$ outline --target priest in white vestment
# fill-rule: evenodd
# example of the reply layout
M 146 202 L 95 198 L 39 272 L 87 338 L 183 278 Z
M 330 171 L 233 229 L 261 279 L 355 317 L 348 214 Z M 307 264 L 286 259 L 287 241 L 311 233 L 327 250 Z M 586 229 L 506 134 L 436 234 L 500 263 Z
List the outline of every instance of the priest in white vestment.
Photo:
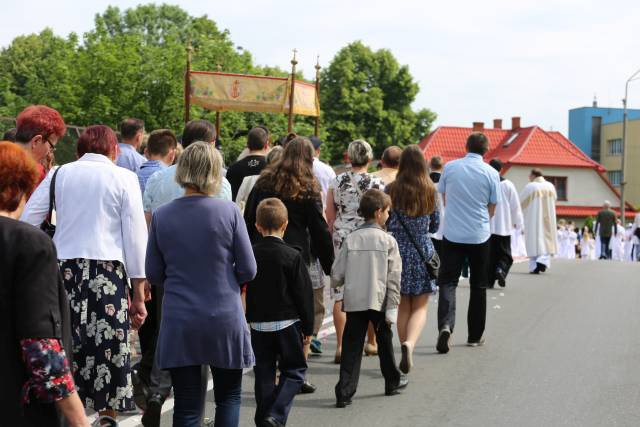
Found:
M 545 180 L 540 169 L 534 168 L 529 176 L 530 182 L 521 193 L 520 200 L 524 218 L 524 224 L 526 248 L 530 261 L 530 272 L 535 275 L 546 271 L 550 266 L 551 256 L 557 254 L 556 223 L 556 205 L 557 195 L 554 185 Z

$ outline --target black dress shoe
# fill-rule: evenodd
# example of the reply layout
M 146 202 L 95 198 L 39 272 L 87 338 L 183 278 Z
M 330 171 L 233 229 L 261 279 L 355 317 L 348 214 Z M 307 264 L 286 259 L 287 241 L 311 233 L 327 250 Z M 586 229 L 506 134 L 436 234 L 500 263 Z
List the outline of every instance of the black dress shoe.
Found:
M 401 375 L 400 378 L 399 383 L 394 387 L 385 389 L 385 395 L 387 396 L 391 396 L 399 394 L 401 390 L 407 387 L 408 383 L 409 383 L 408 378 L 406 375 Z
M 160 394 L 154 393 L 148 400 L 146 404 L 146 409 L 141 420 L 141 422 L 144 427 L 160 427 L 161 413 L 164 400 Z
M 450 343 L 451 331 L 447 325 L 440 330 L 437 342 L 436 348 L 439 353 L 444 354 L 448 353 L 450 348 Z
M 336 403 L 336 408 L 344 408 L 352 404 L 352 399 L 347 399 L 345 400 L 337 400 Z
M 541 263 L 537 263 L 537 269 L 542 273 L 546 272 L 547 267 L 543 264 Z
M 308 381 L 305 381 L 302 385 L 298 394 L 311 394 L 315 392 L 317 388 L 316 386 L 312 384 Z
M 501 268 L 497 268 L 495 273 L 495 277 L 497 278 L 498 283 L 500 287 L 505 287 L 506 285 L 506 273 Z
M 262 427 L 284 427 L 284 424 L 283 424 L 273 417 L 269 416 L 264 419 L 262 423 Z

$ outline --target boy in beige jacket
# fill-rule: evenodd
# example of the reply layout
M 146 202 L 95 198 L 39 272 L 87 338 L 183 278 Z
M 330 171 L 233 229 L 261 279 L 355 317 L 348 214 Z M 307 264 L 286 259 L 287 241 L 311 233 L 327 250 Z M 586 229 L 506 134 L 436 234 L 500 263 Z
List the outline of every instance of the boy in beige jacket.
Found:
M 400 298 L 400 281 L 402 266 L 398 245 L 394 238 L 385 231 L 384 227 L 389 215 L 391 203 L 389 196 L 378 190 L 370 189 L 362 196 L 358 213 L 365 218 L 365 224 L 352 232 L 344 241 L 332 268 L 330 285 L 334 288 L 344 286 L 343 310 L 348 314 L 343 339 L 339 381 L 335 388 L 336 407 L 343 408 L 352 403 L 352 397 L 356 392 L 359 376 L 365 336 L 370 321 L 375 327 L 381 370 L 385 380 L 385 394 L 389 396 L 396 394 L 409 383 L 396 366 L 393 348 L 391 325 L 397 321 L 397 315 Z

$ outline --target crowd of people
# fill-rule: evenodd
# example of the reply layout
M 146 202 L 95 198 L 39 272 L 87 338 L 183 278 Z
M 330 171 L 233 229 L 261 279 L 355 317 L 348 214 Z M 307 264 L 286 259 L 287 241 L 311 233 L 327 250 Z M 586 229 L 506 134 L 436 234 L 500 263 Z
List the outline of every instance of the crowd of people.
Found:
M 142 120 L 125 119 L 120 126 L 121 143 L 113 129 L 103 125 L 88 126 L 76 142 L 77 161 L 52 168 L 54 149 L 65 133 L 64 120 L 55 109 L 32 105 L 19 114 L 13 142 L 0 142 L 0 312 L 7 327 L 0 332 L 3 386 L 0 396 L 2 412 L 16 426 L 70 425 L 88 426 L 85 409 L 92 409 L 107 419 L 140 407 L 144 426 L 159 426 L 163 403 L 172 392 L 175 400 L 173 423 L 177 426 L 201 425 L 209 373 L 214 378 L 215 426 L 237 426 L 239 422 L 243 369 L 254 368 L 257 426 L 285 426 L 296 394 L 315 392 L 306 362 L 311 353 L 323 353 L 318 335 L 327 311 L 332 312 L 338 342 L 334 362 L 340 365 L 335 394 L 338 409 L 350 405 L 357 390 L 362 354 L 379 356 L 385 395 L 393 396 L 408 386 L 414 350 L 426 323 L 429 298 L 438 296 L 436 351 L 448 354 L 456 319 L 456 290 L 461 276 L 470 275 L 467 346 L 484 346 L 487 288 L 505 287 L 514 256 L 526 250 L 532 275 L 546 272 L 553 254 L 577 253 L 568 246 L 588 243 L 589 233 L 578 234 L 563 224 L 556 234 L 555 190 L 538 168 L 531 171 L 530 182 L 519 196 L 514 184 L 500 175 L 501 160 L 483 161 L 489 142 L 483 133 L 472 133 L 467 140 L 467 156 L 444 164 L 438 155 L 427 162 L 419 146 L 387 147 L 376 172 L 371 173 L 373 147 L 359 138 L 348 145 L 349 166 L 340 175 L 319 159 L 323 141 L 291 134 L 275 145 L 268 128 L 259 125 L 248 132 L 246 151 L 227 168 L 217 147 L 215 126 L 204 119 L 187 122 L 180 138 L 171 130 L 159 129 L 146 134 Z M 625 232 L 606 211 L 597 220 L 603 256 L 608 257 L 611 237 Z M 142 357 L 132 366 L 130 336 L 137 329 Z M 394 330 L 400 339 L 400 361 L 396 361 L 393 342 Z M 325 287 L 331 286 L 331 300 L 325 301 Z
M 640 261 L 640 218 L 636 218 L 634 223 L 627 224 L 626 229 L 620 220 L 612 209 L 609 201 L 605 201 L 602 209 L 596 216 L 592 226 L 586 225 L 580 228 L 572 221 L 559 220 L 557 226 L 558 258 L 571 259 L 581 258 L 587 260 L 608 260 L 632 262 Z

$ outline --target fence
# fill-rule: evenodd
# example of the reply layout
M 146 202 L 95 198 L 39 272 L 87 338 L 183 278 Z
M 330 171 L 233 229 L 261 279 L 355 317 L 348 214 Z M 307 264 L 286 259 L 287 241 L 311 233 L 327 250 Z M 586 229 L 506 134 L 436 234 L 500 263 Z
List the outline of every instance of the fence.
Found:
M 62 165 L 76 160 L 76 143 L 78 138 L 85 128 L 67 124 L 66 133 L 63 138 L 59 140 L 56 146 L 55 157 L 55 164 Z M 4 132 L 16 126 L 16 120 L 12 117 L 0 117 L 0 138 Z

